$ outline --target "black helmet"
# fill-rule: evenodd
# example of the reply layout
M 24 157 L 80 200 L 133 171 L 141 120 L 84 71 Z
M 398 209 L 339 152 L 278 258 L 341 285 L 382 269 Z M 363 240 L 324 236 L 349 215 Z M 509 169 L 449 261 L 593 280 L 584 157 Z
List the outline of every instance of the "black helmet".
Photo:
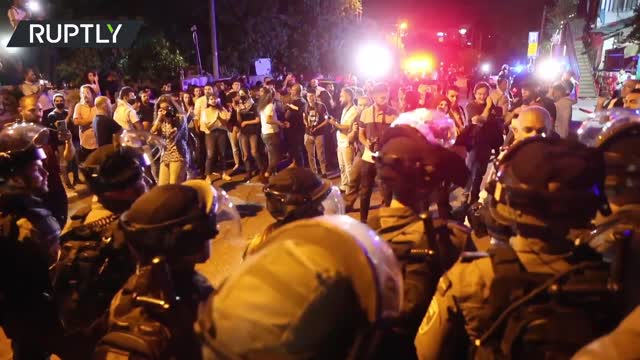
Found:
M 85 161 L 80 167 L 90 189 L 94 194 L 99 195 L 105 192 L 123 190 L 128 188 L 143 178 L 145 172 L 144 168 L 150 165 L 150 162 L 143 152 L 138 149 L 129 147 L 123 147 L 119 148 L 111 144 L 102 146 L 89 155 Z
M 598 211 L 605 214 L 609 213 L 608 203 L 604 194 L 604 162 L 599 152 L 589 148 L 578 142 L 536 136 L 524 140 L 511 147 L 498 164 L 497 175 L 487 186 L 489 205 L 492 216 L 501 223 L 516 225 L 520 224 L 538 227 L 553 225 L 564 230 L 575 228 L 587 227 Z
M 163 140 L 144 131 L 130 131 L 114 136 L 114 144 L 103 145 L 91 154 L 80 167 L 83 174 L 92 192 L 99 195 L 105 192 L 127 189 L 144 177 L 148 187 L 155 185 L 149 167 L 154 159 L 161 155 L 164 149 L 164 144 Z
M 269 178 L 269 183 L 264 187 L 267 209 L 274 218 L 280 221 L 287 221 L 318 216 L 325 214 L 344 214 L 344 206 L 339 190 L 335 189 L 329 181 L 324 181 L 307 168 L 289 168 Z
M 4 184 L 12 174 L 34 161 L 46 159 L 46 155 L 41 146 L 47 143 L 49 134 L 47 129 L 40 125 L 31 123 L 18 122 L 4 128 L 0 132 L 0 184 Z
M 398 316 L 403 302 L 403 286 L 401 269 L 389 245 L 378 237 L 369 227 L 345 215 L 333 215 L 295 221 L 274 232 L 262 249 L 241 265 L 224 283 L 219 290 L 201 309 L 195 329 L 203 341 L 203 355 L 205 359 L 299 359 L 303 358 L 318 359 L 366 358 L 364 354 L 375 354 L 374 338 Z
M 173 184 L 169 185 L 157 186 L 137 199 L 128 211 L 122 214 L 120 218 L 120 225 L 124 232 L 128 243 L 132 246 L 142 262 L 147 262 L 157 256 L 172 258 L 197 255 L 204 246 L 220 232 L 224 232 L 225 238 L 238 238 L 240 231 L 240 218 L 235 208 L 224 191 L 216 189 L 204 180 L 192 180 L 179 185 Z M 225 224 L 224 229 L 219 226 Z
M 592 119 L 584 122 L 578 132 L 582 142 L 588 145 L 597 147 L 602 150 L 604 154 L 606 170 L 605 187 L 609 199 L 616 204 L 623 205 L 629 203 L 640 203 L 640 112 L 636 110 L 626 110 L 617 109 L 596 114 Z
M 462 158 L 444 147 L 454 145 L 456 136 L 455 123 L 444 114 L 424 109 L 419 109 L 408 113 L 403 113 L 385 133 L 381 141 L 380 149 L 374 156 L 379 173 L 382 181 L 391 186 L 393 192 L 402 203 L 418 200 L 423 203 L 436 188 L 446 183 L 465 186 L 468 176 L 468 171 Z M 427 208 L 414 210 L 421 212 Z

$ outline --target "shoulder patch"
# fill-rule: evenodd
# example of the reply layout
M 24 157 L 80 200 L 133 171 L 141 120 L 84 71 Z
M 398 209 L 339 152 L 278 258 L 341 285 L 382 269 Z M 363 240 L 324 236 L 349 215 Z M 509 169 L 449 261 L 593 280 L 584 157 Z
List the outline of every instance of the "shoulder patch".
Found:
M 25 240 L 30 238 L 34 229 L 33 225 L 30 221 L 25 218 L 22 218 L 15 222 L 18 227 L 19 232 L 18 235 L 18 240 L 19 242 L 23 242 Z
M 437 293 L 442 296 L 444 296 L 449 289 L 450 289 L 452 285 L 451 281 L 446 274 L 443 274 L 440 279 L 437 286 Z
M 439 309 L 437 302 L 434 298 L 430 304 L 428 309 L 418 330 L 418 334 L 423 334 L 428 331 L 430 327 L 434 324 L 436 319 L 438 315 Z

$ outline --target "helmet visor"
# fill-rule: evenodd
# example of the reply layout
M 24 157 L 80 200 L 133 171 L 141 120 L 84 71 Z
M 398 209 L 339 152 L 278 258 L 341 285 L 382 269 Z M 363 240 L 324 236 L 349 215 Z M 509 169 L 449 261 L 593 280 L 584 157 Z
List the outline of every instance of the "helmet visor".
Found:
M 438 144 L 445 147 L 450 147 L 455 144 L 457 136 L 455 122 L 444 113 L 421 108 L 413 111 L 401 114 L 391 125 L 393 127 L 403 125 L 415 128 L 425 139 L 431 143 Z
M 583 122 L 577 133 L 580 141 L 584 144 L 591 147 L 597 147 L 601 145 L 622 127 L 640 125 L 640 111 L 621 109 L 614 109 L 596 113 L 591 117 Z

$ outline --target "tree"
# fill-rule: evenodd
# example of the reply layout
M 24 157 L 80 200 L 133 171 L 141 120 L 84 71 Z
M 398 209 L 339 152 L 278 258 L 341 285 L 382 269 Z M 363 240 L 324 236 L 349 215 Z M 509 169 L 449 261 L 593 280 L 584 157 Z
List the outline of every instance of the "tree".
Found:
M 636 43 L 640 43 L 640 5 L 638 5 L 634 10 L 634 16 L 632 21 L 633 27 L 633 28 L 629 35 L 627 36 L 626 41 L 628 41 Z
M 540 35 L 542 40 L 540 52 L 545 51 L 550 51 L 553 37 L 560 32 L 566 23 L 576 16 L 579 0 L 557 0 L 553 6 L 548 8 L 546 15 L 544 33 Z

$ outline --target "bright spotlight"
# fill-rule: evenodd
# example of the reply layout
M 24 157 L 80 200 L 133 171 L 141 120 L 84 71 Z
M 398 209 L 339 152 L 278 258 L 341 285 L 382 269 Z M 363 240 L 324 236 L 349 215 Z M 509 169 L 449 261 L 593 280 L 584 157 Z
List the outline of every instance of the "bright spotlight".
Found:
M 483 74 L 484 73 L 489 73 L 491 70 L 491 65 L 488 63 L 483 63 L 480 68 Z
M 459 31 L 460 35 L 464 35 L 463 36 L 467 33 L 468 30 L 465 28 L 460 28 Z
M 35 1 L 28 1 L 26 5 L 27 9 L 33 13 L 37 13 L 41 11 L 41 6 L 39 2 Z
M 443 32 L 437 32 L 436 36 L 437 35 L 439 37 L 444 37 L 445 35 L 445 33 Z
M 408 27 L 408 23 L 405 21 L 404 21 L 399 24 L 399 28 L 402 30 L 406 30 Z
M 524 66 L 520 64 L 519 64 L 514 67 L 514 71 L 517 73 L 521 73 L 524 69 Z
M 424 75 L 433 71 L 433 61 L 432 57 L 426 54 L 417 54 L 406 58 L 403 62 L 403 68 L 406 73 L 410 75 Z
M 561 74 L 563 70 L 563 64 L 557 60 L 549 58 L 550 59 L 546 59 L 539 63 L 538 68 L 538 76 L 543 79 L 550 81 L 557 80 Z
M 379 44 L 368 44 L 359 49 L 356 56 L 356 64 L 360 72 L 367 77 L 376 78 L 387 76 L 391 70 L 393 62 L 393 58 L 389 49 Z

